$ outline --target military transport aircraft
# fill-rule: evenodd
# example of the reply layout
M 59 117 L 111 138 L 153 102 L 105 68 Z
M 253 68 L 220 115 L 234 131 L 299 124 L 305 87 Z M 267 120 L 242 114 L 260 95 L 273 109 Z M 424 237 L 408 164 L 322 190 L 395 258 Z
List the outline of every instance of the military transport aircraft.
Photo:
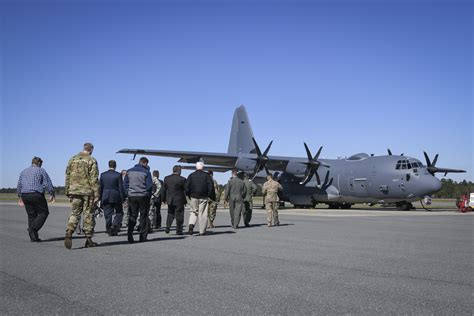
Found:
M 441 189 L 441 182 L 435 177 L 435 173 L 466 172 L 462 170 L 435 167 L 438 155 L 432 161 L 424 151 L 426 166 L 419 160 L 402 155 L 394 155 L 388 149 L 388 155 L 378 156 L 359 153 L 343 159 L 319 159 L 323 147 L 313 156 L 308 146 L 304 143 L 307 157 L 302 158 L 294 157 L 268 156 L 273 141 L 262 151 L 255 140 L 245 107 L 242 105 L 235 110 L 227 153 L 221 153 L 163 150 L 133 149 L 122 149 L 118 153 L 136 154 L 179 158 L 180 163 L 193 163 L 203 160 L 206 169 L 224 173 L 234 168 L 250 174 L 253 180 L 261 183 L 267 173 L 272 172 L 283 187 L 282 200 L 293 204 L 297 207 L 314 206 L 318 203 L 326 203 L 331 208 L 350 208 L 353 203 L 394 204 L 400 209 L 407 210 L 413 208 L 411 202 L 419 200 Z M 184 169 L 191 169 L 194 167 L 186 164 Z

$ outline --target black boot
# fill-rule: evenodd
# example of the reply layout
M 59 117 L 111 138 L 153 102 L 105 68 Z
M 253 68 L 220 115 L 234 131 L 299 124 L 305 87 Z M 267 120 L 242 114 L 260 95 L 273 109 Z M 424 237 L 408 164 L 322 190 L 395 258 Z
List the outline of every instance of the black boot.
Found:
M 35 228 L 29 228 L 27 229 L 30 239 L 31 242 L 35 242 L 39 240 L 37 240 L 37 235 L 34 229 Z
M 120 227 L 113 226 L 111 227 L 110 236 L 117 236 L 120 229 L 118 228 Z
M 193 235 L 193 233 L 194 225 L 190 224 L 189 226 L 188 235 Z
M 144 233 L 140 233 L 139 237 L 139 241 L 142 242 L 148 241 L 147 240 L 147 234 L 149 234 L 145 231 Z
M 85 248 L 96 247 L 98 244 L 92 241 L 91 237 L 86 237 Z
M 133 230 L 133 228 L 128 227 L 127 238 L 129 243 L 134 243 Z

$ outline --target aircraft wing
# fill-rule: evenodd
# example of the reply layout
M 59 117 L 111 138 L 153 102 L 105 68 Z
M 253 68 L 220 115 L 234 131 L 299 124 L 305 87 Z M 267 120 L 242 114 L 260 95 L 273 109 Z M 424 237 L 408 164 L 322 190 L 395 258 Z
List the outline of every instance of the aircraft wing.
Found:
M 217 166 L 213 166 L 205 165 L 204 170 L 207 171 L 209 170 L 215 172 L 225 172 L 230 171 L 234 168 L 233 167 Z M 180 165 L 180 167 L 184 170 L 194 170 L 196 169 L 194 165 Z
M 185 151 L 159 150 L 137 149 L 123 149 L 118 151 L 118 153 L 132 154 L 136 156 L 137 155 L 145 155 L 166 157 L 179 158 L 178 162 L 187 163 L 196 163 L 202 159 L 205 164 L 215 165 L 222 166 L 234 167 L 237 160 L 238 156 L 232 154 L 222 153 L 199 152 Z

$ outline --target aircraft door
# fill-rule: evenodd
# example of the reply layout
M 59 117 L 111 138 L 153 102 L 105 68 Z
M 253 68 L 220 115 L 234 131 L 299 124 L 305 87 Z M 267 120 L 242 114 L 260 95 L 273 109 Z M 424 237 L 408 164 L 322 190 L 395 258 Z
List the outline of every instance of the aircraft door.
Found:
M 348 180 L 349 183 L 348 184 L 349 192 L 353 192 L 355 191 L 354 182 L 354 177 L 349 177 Z

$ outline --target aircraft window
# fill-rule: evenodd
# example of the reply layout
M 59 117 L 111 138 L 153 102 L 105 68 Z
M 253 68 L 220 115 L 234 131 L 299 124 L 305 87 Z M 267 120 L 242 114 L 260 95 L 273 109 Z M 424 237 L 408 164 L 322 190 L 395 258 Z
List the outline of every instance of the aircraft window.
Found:
M 399 161 L 396 165 L 396 168 L 397 170 L 401 168 L 401 164 Z
M 407 167 L 406 163 L 403 163 L 402 165 L 402 169 L 407 169 Z
M 412 167 L 409 161 L 407 164 L 407 169 L 411 169 Z

